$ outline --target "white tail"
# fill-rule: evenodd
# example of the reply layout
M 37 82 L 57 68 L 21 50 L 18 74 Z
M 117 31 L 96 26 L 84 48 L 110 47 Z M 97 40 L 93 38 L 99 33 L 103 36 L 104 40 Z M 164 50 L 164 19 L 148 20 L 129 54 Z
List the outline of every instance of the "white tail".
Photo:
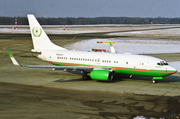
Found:
M 30 14 L 27 15 L 30 27 L 31 34 L 34 48 L 36 50 L 66 50 L 66 49 L 56 45 L 53 43 L 51 41 L 47 35 L 42 28 L 37 20 L 34 15 Z

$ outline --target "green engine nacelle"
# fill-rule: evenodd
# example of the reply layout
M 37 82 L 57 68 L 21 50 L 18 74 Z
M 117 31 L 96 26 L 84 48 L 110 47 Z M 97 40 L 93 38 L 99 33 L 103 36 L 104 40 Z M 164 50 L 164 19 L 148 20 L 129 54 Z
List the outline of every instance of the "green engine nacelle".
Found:
M 107 81 L 111 81 L 113 78 L 113 72 L 112 72 L 108 70 L 93 70 L 92 72 L 91 70 L 90 76 L 92 80 L 96 80 Z

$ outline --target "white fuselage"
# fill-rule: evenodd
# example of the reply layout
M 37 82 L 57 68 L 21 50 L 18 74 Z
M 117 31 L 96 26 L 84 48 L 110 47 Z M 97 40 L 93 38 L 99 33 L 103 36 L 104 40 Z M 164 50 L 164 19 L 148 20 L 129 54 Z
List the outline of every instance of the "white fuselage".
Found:
M 40 52 L 42 52 L 42 54 L 38 56 L 41 59 L 49 62 L 56 65 L 63 65 L 76 66 L 101 67 L 105 67 L 109 68 L 114 67 L 132 68 L 136 69 L 155 70 L 161 70 L 174 71 L 176 70 L 172 67 L 168 65 L 160 65 L 156 64 L 159 63 L 164 60 L 149 56 L 138 55 L 124 54 L 111 53 L 99 52 L 92 52 L 74 51 L 65 50 L 57 51 L 49 51 L 45 50 Z

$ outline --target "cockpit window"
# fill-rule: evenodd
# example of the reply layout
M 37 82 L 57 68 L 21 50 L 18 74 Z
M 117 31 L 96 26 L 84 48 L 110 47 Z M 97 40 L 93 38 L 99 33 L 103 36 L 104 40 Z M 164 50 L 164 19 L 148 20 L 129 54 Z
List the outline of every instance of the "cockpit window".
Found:
M 161 66 L 164 65 L 168 65 L 168 63 L 164 61 L 159 61 L 161 62 L 156 64 L 159 65 Z

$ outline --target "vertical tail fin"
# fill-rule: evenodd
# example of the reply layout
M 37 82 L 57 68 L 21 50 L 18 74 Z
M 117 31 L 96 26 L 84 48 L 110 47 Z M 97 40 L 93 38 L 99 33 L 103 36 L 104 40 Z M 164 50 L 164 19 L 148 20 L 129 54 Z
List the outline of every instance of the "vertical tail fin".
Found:
M 53 43 L 51 41 L 45 32 L 42 28 L 41 26 L 37 20 L 34 15 L 30 14 L 27 15 L 28 19 L 30 28 L 32 38 L 33 44 L 35 50 L 66 50 L 66 49 L 56 45 Z

